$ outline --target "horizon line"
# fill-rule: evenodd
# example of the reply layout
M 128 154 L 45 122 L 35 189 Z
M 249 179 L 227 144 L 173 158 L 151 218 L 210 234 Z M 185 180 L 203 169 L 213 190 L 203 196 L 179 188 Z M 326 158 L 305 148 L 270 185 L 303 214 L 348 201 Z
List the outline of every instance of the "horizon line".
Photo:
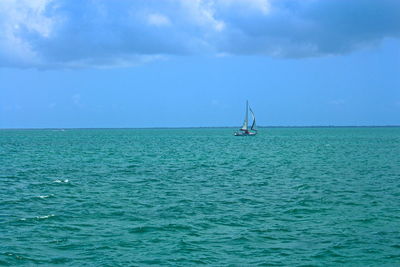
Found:
M 202 129 L 225 128 L 237 128 L 241 126 L 174 126 L 170 127 L 166 126 L 162 126 L 160 127 L 4 127 L 0 127 L 0 130 L 58 130 L 67 129 L 71 130 L 76 129 Z M 400 125 L 281 125 L 277 126 L 257 126 L 262 129 L 269 128 L 393 128 L 400 127 Z

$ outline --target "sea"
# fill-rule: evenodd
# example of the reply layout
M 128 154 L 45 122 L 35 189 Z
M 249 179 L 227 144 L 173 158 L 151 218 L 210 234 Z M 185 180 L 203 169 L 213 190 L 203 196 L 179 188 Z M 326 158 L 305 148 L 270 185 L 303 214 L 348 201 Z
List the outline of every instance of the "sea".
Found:
M 0 130 L 0 266 L 267 266 L 400 266 L 400 127 L 355 127 L 315 128 L 262 128 L 256 137 L 235 137 L 233 128 L 143 129 L 68 129 Z

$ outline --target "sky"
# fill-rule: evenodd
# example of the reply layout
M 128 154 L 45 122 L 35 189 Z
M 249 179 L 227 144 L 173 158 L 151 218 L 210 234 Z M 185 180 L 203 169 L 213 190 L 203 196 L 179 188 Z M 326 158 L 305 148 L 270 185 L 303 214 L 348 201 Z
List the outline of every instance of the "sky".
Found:
M 400 0 L 139 0 L 0 0 L 0 128 L 183 127 L 240 126 L 244 117 L 245 101 L 249 100 L 259 125 L 268 126 L 351 125 L 400 125 Z

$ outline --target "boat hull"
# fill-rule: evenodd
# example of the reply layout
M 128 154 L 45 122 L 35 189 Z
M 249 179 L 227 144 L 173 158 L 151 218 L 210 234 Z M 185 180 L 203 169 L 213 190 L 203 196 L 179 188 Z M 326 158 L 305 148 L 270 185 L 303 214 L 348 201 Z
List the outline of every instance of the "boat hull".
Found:
M 236 132 L 235 131 L 234 136 L 254 136 L 258 133 L 250 132 Z

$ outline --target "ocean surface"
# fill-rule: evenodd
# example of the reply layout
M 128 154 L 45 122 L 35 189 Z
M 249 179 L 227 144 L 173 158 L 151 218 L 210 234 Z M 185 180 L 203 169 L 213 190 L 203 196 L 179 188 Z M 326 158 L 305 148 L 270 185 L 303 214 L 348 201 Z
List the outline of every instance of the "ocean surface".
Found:
M 222 266 L 400 266 L 400 128 L 281 128 L 261 129 L 257 137 L 233 137 L 234 129 L 102 129 L 48 130 L 0 130 L 0 266 L 194 266 L 199 265 Z

